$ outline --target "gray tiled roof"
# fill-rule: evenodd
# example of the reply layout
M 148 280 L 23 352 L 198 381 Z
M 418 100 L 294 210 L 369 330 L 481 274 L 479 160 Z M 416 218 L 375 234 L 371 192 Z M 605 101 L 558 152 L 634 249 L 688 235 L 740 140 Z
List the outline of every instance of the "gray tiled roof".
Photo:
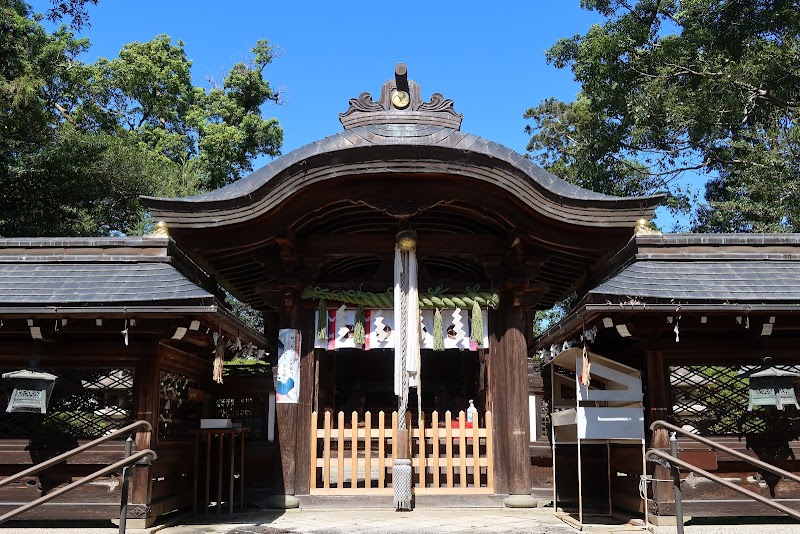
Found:
M 625 297 L 621 300 L 651 300 L 677 302 L 717 301 L 733 303 L 742 302 L 787 302 L 800 303 L 800 261 L 680 261 L 646 260 L 634 262 L 589 292 L 595 299 L 614 296 Z
M 88 263 L 77 263 L 20 263 L 0 264 L 0 303 L 5 305 L 105 303 L 141 303 L 145 301 L 167 302 L 214 298 L 211 294 L 194 284 L 169 263 Z

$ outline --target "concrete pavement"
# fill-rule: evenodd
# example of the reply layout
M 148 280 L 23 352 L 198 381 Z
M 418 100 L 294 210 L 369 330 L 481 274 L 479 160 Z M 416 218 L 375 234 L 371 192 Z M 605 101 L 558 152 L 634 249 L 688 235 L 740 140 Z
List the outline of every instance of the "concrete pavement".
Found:
M 397 512 L 381 509 L 341 509 L 324 509 L 264 510 L 241 513 L 230 519 L 213 515 L 203 518 L 184 516 L 172 518 L 173 523 L 169 522 L 146 529 L 128 529 L 128 534 L 242 534 L 291 534 L 302 533 L 325 534 L 379 534 L 390 533 L 429 534 L 503 533 L 514 534 L 572 534 L 578 531 L 555 516 L 551 508 L 521 509 L 497 508 L 418 508 L 411 512 Z M 800 525 L 781 520 L 757 524 L 732 524 L 735 519 L 719 524 L 687 524 L 685 534 L 800 534 Z M 16 522 L 0 527 L 0 531 L 18 534 L 117 534 L 118 530 L 107 523 L 95 523 L 47 525 L 28 522 Z M 613 518 L 588 516 L 583 531 L 592 534 L 619 534 L 646 533 L 642 526 Z M 676 526 L 649 527 L 654 534 L 675 534 Z
M 389 510 L 366 509 L 362 510 L 290 510 L 278 512 L 264 512 L 252 518 L 255 522 L 230 529 L 217 525 L 183 525 L 164 529 L 160 534 L 285 534 L 294 533 L 336 534 L 352 533 L 365 534 L 392 533 L 409 533 L 418 534 L 435 532 L 452 534 L 481 532 L 492 533 L 572 534 L 574 530 L 542 509 L 452 509 L 419 509 L 409 512 L 396 512 Z
M 214 515 L 203 517 L 180 516 L 174 519 L 174 524 L 164 524 L 141 530 L 128 529 L 128 534 L 233 534 L 269 534 L 310 533 L 319 534 L 438 533 L 445 534 L 488 533 L 573 534 L 575 530 L 554 516 L 550 508 L 522 509 L 498 508 L 418 508 L 410 512 L 401 512 L 372 508 L 368 509 L 318 509 L 262 510 L 237 514 L 231 519 Z M 63 528 L 19 522 L 15 522 L 1 530 L 21 534 L 117 534 L 117 529 L 106 524 L 58 525 Z M 584 529 L 592 534 L 609 533 L 610 525 L 596 525 Z M 613 533 L 644 532 L 641 528 L 628 526 L 614 527 Z

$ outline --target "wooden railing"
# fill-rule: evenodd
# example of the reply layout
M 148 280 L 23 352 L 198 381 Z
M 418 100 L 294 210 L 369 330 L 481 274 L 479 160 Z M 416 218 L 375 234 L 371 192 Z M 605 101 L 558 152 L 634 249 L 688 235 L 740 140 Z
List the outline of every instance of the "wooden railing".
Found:
M 393 494 L 392 474 L 397 452 L 397 437 L 398 419 L 397 412 L 392 412 L 389 422 L 382 410 L 375 421 L 370 411 L 365 413 L 362 421 L 354 411 L 346 424 L 344 412 L 339 412 L 335 424 L 331 412 L 325 412 L 321 426 L 316 411 L 311 414 L 311 468 L 310 491 L 312 495 Z M 494 489 L 492 427 L 492 417 L 490 411 L 483 416 L 484 425 L 467 423 L 463 410 L 455 421 L 447 411 L 442 422 L 437 412 L 431 413 L 428 425 L 424 413 L 418 428 L 412 428 L 411 416 L 407 415 L 407 426 L 411 431 L 410 456 L 414 473 L 414 494 L 454 493 L 459 494 L 492 494 Z

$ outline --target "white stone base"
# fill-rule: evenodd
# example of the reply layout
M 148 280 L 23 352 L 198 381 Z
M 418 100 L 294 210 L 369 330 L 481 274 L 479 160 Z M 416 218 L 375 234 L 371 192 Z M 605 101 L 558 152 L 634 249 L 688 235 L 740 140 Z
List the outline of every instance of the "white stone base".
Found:
M 530 495 L 511 495 L 503 500 L 504 505 L 509 508 L 534 508 L 538 507 L 538 500 L 534 498 Z

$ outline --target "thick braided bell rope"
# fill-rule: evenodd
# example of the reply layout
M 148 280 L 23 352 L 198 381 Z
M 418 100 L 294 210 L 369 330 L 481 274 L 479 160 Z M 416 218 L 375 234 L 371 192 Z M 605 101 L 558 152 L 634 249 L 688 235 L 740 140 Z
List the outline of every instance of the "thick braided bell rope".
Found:
M 401 312 L 400 322 L 401 370 L 401 394 L 398 398 L 398 429 L 406 429 L 406 419 L 405 415 L 407 410 L 408 401 L 409 381 L 407 369 L 407 328 L 406 328 L 408 317 L 408 273 L 409 253 L 401 251 L 402 265 L 402 269 L 400 275 L 400 286 L 402 290 L 402 297 L 400 306 Z
M 394 489 L 395 487 L 394 498 L 394 505 L 396 510 L 411 510 L 411 501 L 412 497 L 411 492 L 412 472 L 411 459 L 396 459 L 393 473 Z
M 398 293 L 400 317 L 399 327 L 400 337 L 400 379 L 401 385 L 398 397 L 398 432 L 407 430 L 406 415 L 408 401 L 409 381 L 407 369 L 408 347 L 408 327 L 409 311 L 408 307 L 409 293 L 409 253 L 405 251 L 397 251 L 399 262 L 395 262 L 395 268 L 400 270 L 397 274 L 399 289 Z M 393 471 L 394 506 L 396 510 L 411 510 L 411 492 L 412 470 L 410 459 L 396 458 Z M 408 442 L 401 443 L 395 436 L 394 447 L 408 447 Z M 405 456 L 406 450 L 401 455 Z

